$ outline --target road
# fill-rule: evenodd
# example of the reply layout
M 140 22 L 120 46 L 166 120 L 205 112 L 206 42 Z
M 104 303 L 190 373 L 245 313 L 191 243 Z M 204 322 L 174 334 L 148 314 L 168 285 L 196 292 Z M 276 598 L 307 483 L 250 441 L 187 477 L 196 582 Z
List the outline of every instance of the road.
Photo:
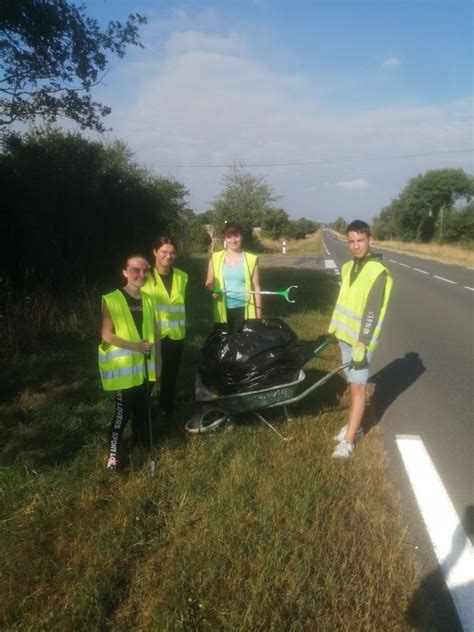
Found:
M 474 532 L 474 422 L 473 418 L 474 336 L 473 306 L 474 302 L 474 271 L 467 268 L 386 251 L 383 258 L 394 279 L 394 287 L 381 339 L 371 367 L 371 379 L 376 385 L 374 396 L 376 415 L 389 456 L 392 476 L 402 495 L 404 513 L 423 568 L 425 589 L 440 607 L 434 615 L 437 630 L 461 630 L 450 600 L 446 596 L 445 585 L 401 459 L 395 438 L 401 435 L 416 435 L 420 437 L 465 530 L 472 540 Z M 327 261 L 334 261 L 337 267 L 330 273 L 335 273 L 349 257 L 346 243 L 333 239 L 326 230 L 323 234 Z M 470 593 L 464 600 L 471 609 L 473 598 Z M 469 582 L 469 592 L 474 594 L 474 587 Z M 470 625 L 474 626 L 470 613 Z
M 394 279 L 394 287 L 380 342 L 371 367 L 371 379 L 375 384 L 374 403 L 376 415 L 389 456 L 391 473 L 396 487 L 400 490 L 405 518 L 422 564 L 425 589 L 438 604 L 438 610 L 431 614 L 436 620 L 436 627 L 430 629 L 455 631 L 460 629 L 442 577 L 396 443 L 398 435 L 416 435 L 420 437 L 466 531 L 472 540 L 474 532 L 474 422 L 473 418 L 474 356 L 474 270 L 416 257 L 385 251 L 384 260 Z M 297 267 L 326 268 L 329 274 L 336 274 L 350 255 L 346 243 L 333 239 L 328 231 L 323 231 L 323 239 L 326 251 L 324 258 L 311 257 L 287 258 L 288 264 Z M 474 586 L 470 583 L 469 588 L 474 595 Z
M 421 437 L 460 517 L 474 504 L 474 425 L 473 421 L 474 329 L 473 309 L 474 301 L 474 271 L 466 268 L 386 251 L 383 258 L 394 279 L 394 288 L 382 336 L 382 341 L 373 361 L 372 374 L 386 392 L 379 413 L 386 443 L 392 443 L 395 434 L 416 434 Z M 324 240 L 330 254 L 328 258 L 333 259 L 339 267 L 349 258 L 346 244 L 331 238 L 324 232 Z

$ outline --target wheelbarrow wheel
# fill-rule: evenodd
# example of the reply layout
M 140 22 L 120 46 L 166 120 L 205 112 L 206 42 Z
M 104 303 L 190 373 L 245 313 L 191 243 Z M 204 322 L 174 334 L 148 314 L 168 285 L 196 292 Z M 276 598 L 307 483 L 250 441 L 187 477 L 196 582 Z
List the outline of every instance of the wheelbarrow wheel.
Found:
M 230 418 L 230 415 L 224 411 L 214 408 L 207 408 L 194 414 L 191 418 L 185 425 L 186 431 L 191 434 L 203 434 L 213 432 L 224 426 Z

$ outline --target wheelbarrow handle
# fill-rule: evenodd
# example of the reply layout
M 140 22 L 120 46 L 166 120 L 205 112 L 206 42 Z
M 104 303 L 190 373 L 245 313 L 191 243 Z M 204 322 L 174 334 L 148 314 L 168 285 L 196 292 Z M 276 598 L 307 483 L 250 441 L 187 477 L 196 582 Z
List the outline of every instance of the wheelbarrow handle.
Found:
M 338 342 L 334 335 L 329 334 L 321 337 L 316 341 L 316 345 L 311 357 L 316 356 L 324 349 L 330 345 Z

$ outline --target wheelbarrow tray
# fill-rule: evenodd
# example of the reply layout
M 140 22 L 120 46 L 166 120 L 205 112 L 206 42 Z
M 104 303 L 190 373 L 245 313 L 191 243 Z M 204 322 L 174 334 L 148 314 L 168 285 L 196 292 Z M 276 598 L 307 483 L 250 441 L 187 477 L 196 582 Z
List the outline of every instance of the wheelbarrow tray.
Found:
M 305 378 L 305 372 L 301 369 L 296 380 L 286 384 L 278 385 L 265 389 L 234 394 L 224 395 L 217 395 L 205 387 L 198 372 L 196 376 L 195 389 L 196 401 L 215 405 L 216 408 L 233 413 L 238 413 L 258 410 L 275 406 L 279 406 L 294 396 L 298 387 Z

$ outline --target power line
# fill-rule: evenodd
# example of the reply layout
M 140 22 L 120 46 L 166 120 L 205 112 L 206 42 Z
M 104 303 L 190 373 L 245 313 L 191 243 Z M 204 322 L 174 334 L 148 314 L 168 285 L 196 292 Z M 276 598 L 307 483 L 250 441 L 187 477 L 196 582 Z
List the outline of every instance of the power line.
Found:
M 243 167 L 277 167 L 322 165 L 349 162 L 359 162 L 377 160 L 407 159 L 434 156 L 446 154 L 474 152 L 474 147 L 469 148 L 444 150 L 439 151 L 415 154 L 385 155 L 364 156 L 354 157 L 344 157 L 324 160 L 306 161 L 276 162 L 264 162 L 246 163 L 238 162 L 230 164 L 229 163 L 215 164 L 154 164 L 154 168 L 230 168 L 237 165 Z

